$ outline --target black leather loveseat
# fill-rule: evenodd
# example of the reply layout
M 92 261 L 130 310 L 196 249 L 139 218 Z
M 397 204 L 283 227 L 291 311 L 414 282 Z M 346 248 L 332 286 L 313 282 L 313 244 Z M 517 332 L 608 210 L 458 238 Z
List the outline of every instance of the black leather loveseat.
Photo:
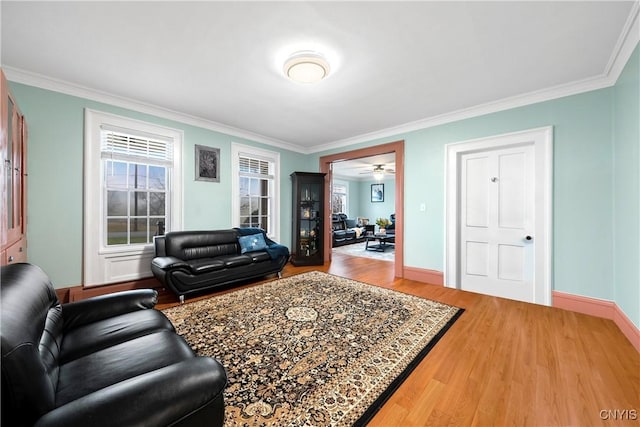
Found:
M 358 227 L 355 219 L 349 219 L 346 214 L 338 213 L 340 214 L 332 214 L 332 247 L 337 247 L 349 244 L 363 242 L 365 239 L 365 227 Z
M 155 238 L 155 257 L 152 261 L 151 269 L 155 277 L 178 296 L 182 302 L 186 296 L 209 289 L 281 272 L 288 260 L 290 254 L 288 248 L 267 238 L 263 230 L 256 228 L 236 228 L 223 230 L 171 232 Z
M 2 397 L 1 418 L 2 426 L 174 426 L 222 426 L 224 418 L 223 392 L 227 380 L 224 368 L 214 358 L 196 357 L 187 343 L 176 334 L 170 321 L 159 311 L 153 309 L 158 294 L 150 289 L 121 292 L 65 304 L 60 304 L 50 280 L 40 268 L 30 264 L 13 264 L 1 268 L 1 359 Z

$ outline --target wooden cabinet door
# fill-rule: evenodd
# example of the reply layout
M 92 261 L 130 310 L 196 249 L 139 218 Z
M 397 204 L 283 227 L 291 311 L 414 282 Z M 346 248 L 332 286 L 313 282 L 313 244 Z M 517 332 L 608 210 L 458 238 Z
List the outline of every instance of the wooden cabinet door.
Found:
M 2 202 L 0 243 L 3 255 L 0 259 L 0 263 L 6 264 L 10 258 L 15 259 L 26 260 L 25 217 L 26 194 L 25 190 L 26 144 L 26 128 L 23 117 L 20 112 L 13 97 L 10 93 L 6 78 L 1 72 L 1 119 L 0 158 L 2 170 L 0 177 L 0 182 Z M 14 247 L 21 240 L 20 244 Z

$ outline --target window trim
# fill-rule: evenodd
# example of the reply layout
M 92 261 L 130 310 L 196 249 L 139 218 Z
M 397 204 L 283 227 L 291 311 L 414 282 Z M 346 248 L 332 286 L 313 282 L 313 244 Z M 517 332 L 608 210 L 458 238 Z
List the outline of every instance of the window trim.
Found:
M 172 191 L 170 201 L 170 225 L 167 225 L 167 230 L 181 230 L 183 219 L 183 174 L 182 161 L 183 131 L 130 118 L 85 108 L 84 155 L 84 196 L 83 207 L 84 219 L 83 236 L 83 286 L 93 286 L 138 279 L 152 276 L 150 269 L 150 261 L 154 254 L 153 244 L 138 244 L 130 246 L 106 246 L 104 232 L 104 201 L 102 186 L 101 126 L 131 130 L 132 133 L 141 133 L 173 140 L 173 165 L 170 177 Z M 139 268 L 148 264 L 149 268 Z
M 241 155 L 258 158 L 264 160 L 274 163 L 274 177 L 273 214 L 273 229 L 267 236 L 275 241 L 280 241 L 280 153 L 233 142 L 231 144 L 231 154 L 232 182 L 231 189 L 232 201 L 231 205 L 232 209 L 232 227 L 240 227 L 240 209 L 239 178 L 240 174 L 239 165 L 239 158 Z
M 334 190 L 336 186 L 341 186 L 345 188 L 345 192 L 343 193 L 336 193 L 339 194 L 345 194 L 344 212 L 342 213 L 349 214 L 349 183 L 346 181 L 341 180 L 337 179 L 334 179 L 332 183 L 331 190 L 331 202 L 333 202 L 333 195 L 336 194 Z M 332 209 L 333 211 L 333 207 L 332 205 Z

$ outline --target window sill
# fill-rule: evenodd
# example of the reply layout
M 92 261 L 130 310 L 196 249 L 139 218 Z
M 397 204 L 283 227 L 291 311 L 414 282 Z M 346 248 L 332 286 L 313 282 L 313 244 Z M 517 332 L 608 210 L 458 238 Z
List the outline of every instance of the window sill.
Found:
M 146 244 L 144 245 L 133 246 L 111 247 L 104 247 L 100 249 L 98 253 L 101 255 L 120 255 L 124 256 L 129 255 L 134 255 L 149 254 L 154 253 L 155 249 L 153 244 Z

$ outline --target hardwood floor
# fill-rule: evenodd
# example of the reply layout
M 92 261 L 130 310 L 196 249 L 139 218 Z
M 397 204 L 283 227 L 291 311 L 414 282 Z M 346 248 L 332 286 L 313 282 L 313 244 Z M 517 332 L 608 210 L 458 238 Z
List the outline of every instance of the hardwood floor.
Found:
M 471 293 L 394 277 L 393 263 L 334 254 L 333 261 L 322 266 L 302 267 L 286 266 L 283 275 L 289 276 L 312 270 L 318 270 L 465 308 L 464 313 L 384 405 L 368 426 L 549 426 L 638 425 L 640 421 L 640 355 L 612 321 L 563 310 Z M 159 308 L 174 304 L 165 302 Z

